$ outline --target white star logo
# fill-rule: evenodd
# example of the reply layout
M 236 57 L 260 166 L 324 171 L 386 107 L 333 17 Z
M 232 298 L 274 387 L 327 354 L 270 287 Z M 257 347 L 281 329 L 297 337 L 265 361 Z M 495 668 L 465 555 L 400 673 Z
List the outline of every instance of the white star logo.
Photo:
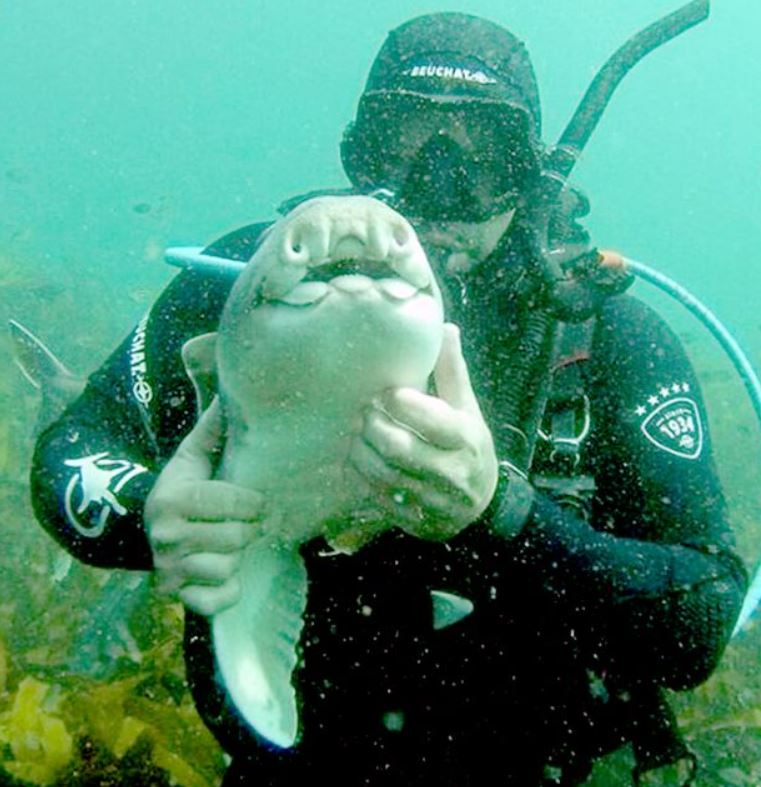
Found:
M 679 383 L 674 383 L 671 387 L 671 392 L 675 394 L 677 394 L 681 391 L 681 387 Z
M 668 388 L 664 386 L 659 389 L 659 390 L 660 395 L 664 398 L 668 396 L 670 392 Z
M 635 412 L 636 416 L 641 416 L 645 414 L 646 413 L 646 409 L 645 407 L 640 405 L 636 407 Z
M 659 401 L 658 397 L 653 395 L 648 398 L 648 403 L 652 406 L 653 406 L 657 405 Z
M 682 391 L 685 392 L 685 393 L 690 391 L 690 385 L 687 383 L 683 383 L 682 386 Z

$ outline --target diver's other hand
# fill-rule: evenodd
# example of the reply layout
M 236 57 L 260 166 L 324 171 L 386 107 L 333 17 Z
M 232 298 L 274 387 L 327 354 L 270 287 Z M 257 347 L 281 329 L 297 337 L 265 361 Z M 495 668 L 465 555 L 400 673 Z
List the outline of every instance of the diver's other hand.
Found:
M 210 616 L 237 602 L 241 591 L 238 573 L 243 550 L 258 530 L 257 523 L 261 520 L 262 500 L 258 493 L 223 481 L 211 480 L 214 455 L 220 450 L 222 442 L 222 419 L 219 405 L 216 399 L 180 445 L 160 474 L 146 501 L 144 516 L 146 531 L 153 555 L 156 583 L 159 591 L 178 598 L 193 611 Z
M 438 396 L 432 396 L 410 388 L 396 389 L 386 392 L 366 416 L 362 433 L 352 446 L 351 460 L 354 467 L 372 485 L 376 501 L 401 528 L 414 535 L 430 539 L 448 539 L 478 518 L 491 500 L 497 483 L 498 467 L 491 433 L 484 420 L 472 387 L 460 344 L 459 329 L 447 323 L 441 351 L 434 374 Z

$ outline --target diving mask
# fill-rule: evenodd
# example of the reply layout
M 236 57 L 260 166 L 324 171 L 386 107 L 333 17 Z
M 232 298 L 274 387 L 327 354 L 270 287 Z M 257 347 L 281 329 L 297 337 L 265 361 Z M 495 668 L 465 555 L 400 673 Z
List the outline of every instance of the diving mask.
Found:
M 383 189 L 391 193 L 390 203 L 406 216 L 431 221 L 455 221 L 478 222 L 516 206 L 536 178 L 539 158 L 530 143 L 526 114 L 516 108 L 491 102 L 432 100 L 415 94 L 378 92 L 367 94 L 361 99 L 356 122 L 348 131 L 344 143 L 344 159 L 350 176 L 359 187 Z

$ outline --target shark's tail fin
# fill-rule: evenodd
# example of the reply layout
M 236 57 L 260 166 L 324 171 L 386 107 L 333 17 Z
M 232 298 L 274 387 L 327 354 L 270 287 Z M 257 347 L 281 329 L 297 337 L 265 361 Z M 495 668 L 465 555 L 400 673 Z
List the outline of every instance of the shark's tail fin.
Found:
M 85 380 L 77 376 L 60 361 L 35 334 L 16 320 L 10 319 L 9 324 L 14 362 L 29 383 L 42 393 L 42 403 L 38 421 L 38 428 L 53 420 L 64 408 L 67 404 L 79 395 L 84 388 Z
M 241 599 L 234 605 L 215 615 L 211 621 L 216 662 L 225 690 L 242 718 L 260 736 L 270 743 L 286 750 L 296 743 L 298 735 L 298 705 L 292 677 L 298 661 L 297 648 L 302 628 L 307 596 L 307 576 L 304 561 L 296 549 L 290 549 L 268 543 L 251 545 L 244 560 L 241 576 L 243 586 Z
M 35 334 L 16 320 L 10 319 L 9 324 L 15 363 L 28 381 L 37 389 L 42 389 L 55 380 L 61 378 L 69 380 L 76 377 L 46 346 Z

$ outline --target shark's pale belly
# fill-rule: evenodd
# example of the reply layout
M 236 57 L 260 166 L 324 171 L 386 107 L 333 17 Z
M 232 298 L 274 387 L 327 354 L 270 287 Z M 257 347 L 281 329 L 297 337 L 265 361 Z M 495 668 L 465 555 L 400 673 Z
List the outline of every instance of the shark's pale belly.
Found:
M 255 286 L 243 284 L 231 294 L 217 341 L 219 389 L 229 426 L 220 476 L 262 493 L 267 513 L 263 536 L 247 549 L 241 571 L 242 595 L 238 603 L 213 617 L 212 628 L 217 664 L 229 696 L 245 721 L 262 737 L 282 748 L 294 745 L 298 734 L 297 704 L 291 681 L 306 602 L 307 576 L 298 546 L 318 536 L 335 533 L 336 522 L 348 522 L 372 505 L 370 488 L 347 462 L 351 441 L 358 438 L 365 408 L 386 389 L 405 386 L 424 390 L 440 349 L 443 321 L 440 302 L 431 271 L 411 228 L 393 223 L 400 217 L 384 205 L 365 198 L 330 199 L 293 216 L 293 222 L 306 221 L 306 229 L 283 222 L 286 240 L 270 235 L 275 250 L 263 246 L 248 266 L 275 267 L 270 279 L 261 274 Z M 292 271 L 280 272 L 268 256 L 279 252 L 282 265 L 302 265 L 304 238 L 315 238 L 316 227 L 327 234 L 317 245 L 350 251 L 359 266 L 371 251 L 376 269 L 379 247 L 405 278 L 342 275 L 332 280 L 292 284 Z M 269 286 L 276 295 L 262 299 Z M 287 232 L 298 234 L 298 244 Z

